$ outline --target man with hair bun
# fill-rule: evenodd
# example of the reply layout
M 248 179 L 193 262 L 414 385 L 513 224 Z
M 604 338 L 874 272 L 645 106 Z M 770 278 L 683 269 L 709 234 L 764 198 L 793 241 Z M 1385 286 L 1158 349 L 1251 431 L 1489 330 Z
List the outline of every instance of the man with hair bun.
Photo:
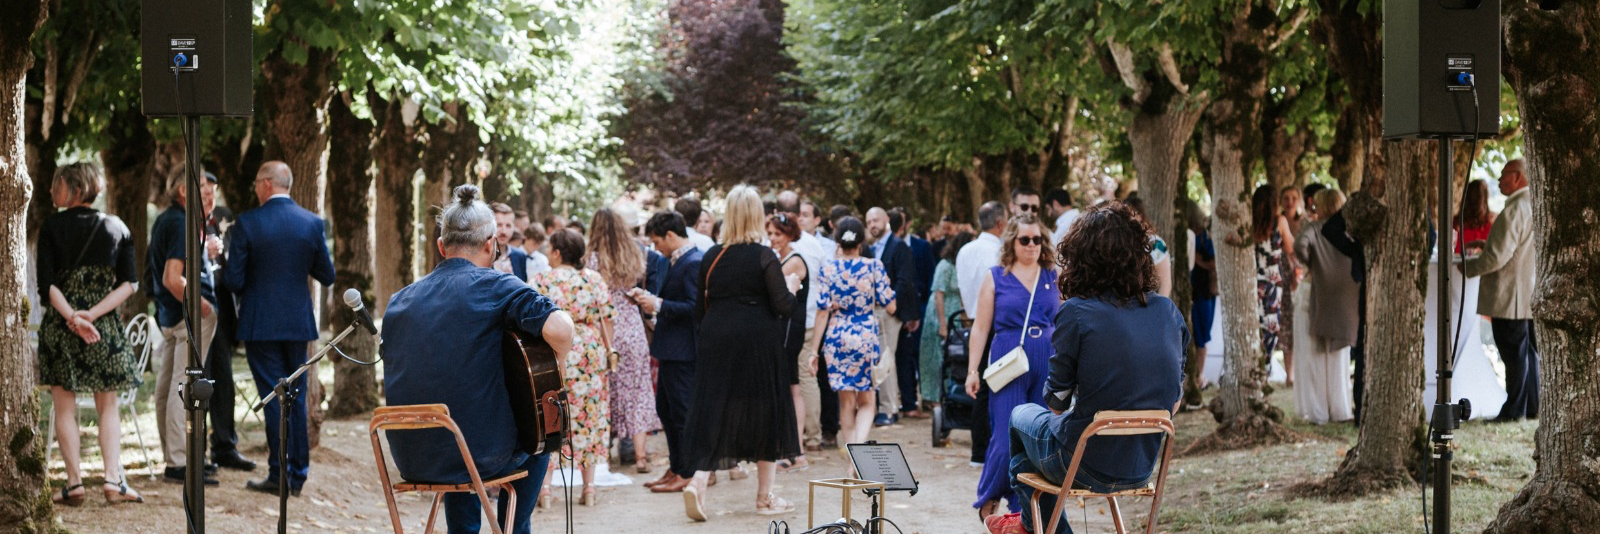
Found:
M 501 342 L 508 327 L 541 337 L 557 355 L 570 352 L 574 330 L 571 318 L 550 300 L 513 275 L 490 268 L 499 254 L 495 213 L 479 199 L 479 188 L 469 184 L 456 187 L 452 201 L 438 217 L 439 237 L 435 244 L 443 260 L 426 276 L 392 295 L 384 319 L 385 372 L 384 385 L 387 405 L 444 404 L 460 429 L 481 478 L 486 480 L 525 470 L 530 475 L 511 483 L 516 495 L 516 510 L 507 511 L 506 493 L 502 493 L 496 518 L 502 522 L 510 515 L 516 533 L 530 533 L 530 519 L 548 464 L 548 454 L 532 455 L 520 450 L 502 363 Z M 396 467 L 404 480 L 450 484 L 467 483 L 470 479 L 453 438 L 448 434 L 415 432 L 394 434 L 389 442 Z M 476 494 L 451 492 L 442 498 L 449 532 L 479 532 L 481 508 Z
M 325 220 L 297 205 L 288 194 L 294 178 L 288 166 L 280 161 L 268 161 L 259 169 L 254 186 L 261 207 L 242 213 L 231 231 L 224 282 L 239 300 L 238 340 L 245 344 L 249 364 L 260 396 L 268 396 L 280 379 L 290 375 L 307 360 L 307 343 L 319 338 L 313 310 L 311 293 L 305 279 L 309 276 L 327 288 L 335 283 L 335 273 L 326 243 Z M 297 496 L 309 473 L 309 443 L 305 395 L 295 395 L 285 429 L 279 429 L 280 398 L 268 404 L 263 414 L 269 448 L 269 472 L 265 480 L 247 482 L 247 489 L 276 494 L 284 483 Z M 279 431 L 288 432 L 287 480 L 279 480 Z M 304 392 L 304 375 L 290 386 Z

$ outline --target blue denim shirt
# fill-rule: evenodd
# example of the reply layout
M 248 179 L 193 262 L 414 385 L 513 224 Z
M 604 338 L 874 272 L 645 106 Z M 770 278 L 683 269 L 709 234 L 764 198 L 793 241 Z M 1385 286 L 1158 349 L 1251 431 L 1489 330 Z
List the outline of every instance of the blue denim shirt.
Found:
M 1045 392 L 1046 403 L 1054 410 L 1072 410 L 1055 417 L 1056 437 L 1070 451 L 1099 410 L 1172 410 L 1180 397 L 1185 350 L 1190 338 L 1182 316 L 1171 300 L 1154 293 L 1148 293 L 1146 306 L 1134 301 L 1122 307 L 1102 299 L 1070 298 L 1058 309 L 1052 343 L 1056 354 L 1051 357 Z M 1161 435 L 1094 437 L 1086 447 L 1080 468 L 1100 480 L 1143 480 L 1151 474 L 1160 449 Z
M 510 274 L 476 266 L 464 259 L 443 260 L 432 273 L 393 295 L 383 318 L 384 382 L 387 405 L 445 403 L 464 437 L 481 476 L 501 474 L 525 458 L 519 447 L 502 365 L 501 343 L 504 329 L 514 326 L 538 336 L 547 317 L 557 310 L 553 302 Z M 405 481 L 463 483 L 470 480 L 453 438 L 443 429 L 394 432 L 388 440 L 395 463 Z

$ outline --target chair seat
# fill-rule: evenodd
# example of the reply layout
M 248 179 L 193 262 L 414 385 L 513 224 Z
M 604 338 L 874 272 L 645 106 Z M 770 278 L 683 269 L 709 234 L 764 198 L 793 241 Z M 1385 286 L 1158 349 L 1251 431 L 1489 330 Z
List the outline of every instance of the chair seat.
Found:
M 1019 481 L 1042 492 L 1073 497 L 1152 497 L 1156 494 L 1154 481 L 1142 487 L 1108 493 L 1100 493 L 1084 488 L 1071 488 L 1063 493 L 1060 486 L 1052 483 L 1036 473 L 1024 473 L 1018 476 Z
M 420 491 L 445 493 L 443 492 L 474 492 L 472 483 L 454 484 L 416 483 L 403 481 L 393 484 L 393 490 L 397 492 Z M 518 470 L 502 477 L 483 480 L 483 485 L 487 487 L 504 485 L 510 482 L 524 478 L 529 474 L 525 471 Z

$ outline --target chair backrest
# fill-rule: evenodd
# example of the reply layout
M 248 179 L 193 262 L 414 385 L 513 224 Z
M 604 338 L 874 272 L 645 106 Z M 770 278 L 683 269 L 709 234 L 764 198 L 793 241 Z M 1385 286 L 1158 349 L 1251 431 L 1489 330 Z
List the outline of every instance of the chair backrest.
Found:
M 1172 423 L 1170 419 L 1170 413 L 1165 410 L 1150 410 L 1120 411 L 1102 411 L 1096 413 L 1093 420 L 1084 433 L 1085 438 L 1092 435 L 1135 435 L 1172 432 Z
M 120 392 L 118 396 L 119 404 L 125 405 L 136 401 L 136 396 L 144 381 L 144 373 L 147 368 L 155 346 L 160 341 L 160 336 L 156 335 L 159 330 L 153 318 L 143 312 L 133 317 L 124 327 L 124 335 L 129 345 L 134 352 L 134 381 L 127 390 Z

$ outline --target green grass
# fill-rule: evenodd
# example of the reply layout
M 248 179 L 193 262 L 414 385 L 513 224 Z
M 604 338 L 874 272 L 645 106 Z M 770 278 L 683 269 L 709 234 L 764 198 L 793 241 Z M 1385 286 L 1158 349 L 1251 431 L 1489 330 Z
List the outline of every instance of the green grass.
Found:
M 1297 483 L 1320 480 L 1333 473 L 1358 436 L 1353 424 L 1311 425 L 1294 417 L 1292 391 L 1279 386 L 1270 399 L 1289 415 L 1288 427 L 1314 437 L 1306 442 L 1175 459 L 1161 513 L 1161 530 L 1176 533 L 1390 533 L 1423 531 L 1423 489 L 1417 485 L 1343 502 L 1291 496 L 1286 490 Z M 1453 531 L 1480 531 L 1516 493 L 1534 472 L 1532 453 L 1535 422 L 1494 425 L 1471 421 L 1455 434 L 1458 446 L 1454 468 L 1458 482 L 1453 489 Z M 1179 414 L 1180 447 L 1211 432 L 1216 426 L 1207 412 Z M 1130 513 L 1147 504 L 1134 501 L 1126 503 Z

